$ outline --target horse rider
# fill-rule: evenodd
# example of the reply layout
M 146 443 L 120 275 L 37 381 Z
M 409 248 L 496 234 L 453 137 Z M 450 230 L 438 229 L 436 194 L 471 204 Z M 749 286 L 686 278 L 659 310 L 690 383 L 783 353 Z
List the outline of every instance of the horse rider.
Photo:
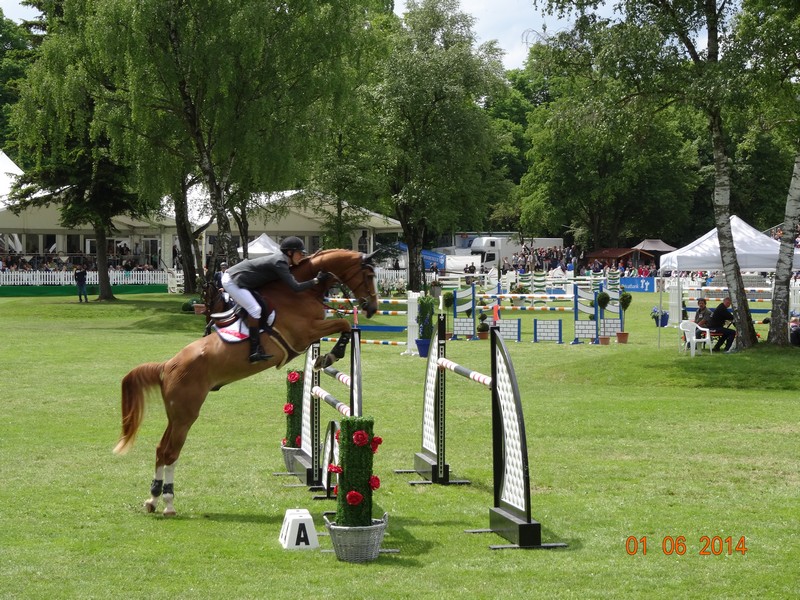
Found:
M 242 307 L 246 310 L 248 315 L 246 321 L 249 328 L 250 350 L 249 359 L 251 363 L 270 359 L 272 355 L 266 354 L 260 343 L 259 330 L 261 315 L 261 305 L 255 299 L 251 291 L 273 281 L 282 280 L 295 292 L 302 292 L 328 279 L 331 273 L 321 271 L 313 279 L 303 282 L 298 282 L 291 273 L 290 267 L 298 264 L 306 254 L 303 241 L 295 236 L 289 236 L 280 243 L 281 252 L 242 261 L 228 268 L 222 275 L 221 281 L 223 289 Z

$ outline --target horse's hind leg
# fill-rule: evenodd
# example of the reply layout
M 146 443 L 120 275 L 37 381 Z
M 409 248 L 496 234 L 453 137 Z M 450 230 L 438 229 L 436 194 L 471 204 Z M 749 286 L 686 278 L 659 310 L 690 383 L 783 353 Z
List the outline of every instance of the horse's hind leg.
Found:
M 177 425 L 171 421 L 164 433 L 156 451 L 156 466 L 155 477 L 151 485 L 151 497 L 144 504 L 148 513 L 156 512 L 160 496 L 164 502 L 163 516 L 173 516 L 177 514 L 174 507 L 174 474 L 178 457 L 192 423 Z
M 160 496 L 162 495 L 164 483 L 164 466 L 162 465 L 156 467 L 155 476 L 151 483 L 150 493 L 151 497 L 143 503 L 148 513 L 152 513 L 156 511 Z

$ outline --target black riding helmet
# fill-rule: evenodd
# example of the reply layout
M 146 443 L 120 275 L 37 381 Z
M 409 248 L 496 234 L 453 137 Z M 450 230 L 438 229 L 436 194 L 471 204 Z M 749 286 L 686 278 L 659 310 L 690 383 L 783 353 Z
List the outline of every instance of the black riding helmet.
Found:
M 293 236 L 289 236 L 282 240 L 280 246 L 280 250 L 284 253 L 291 251 L 299 251 L 305 254 L 305 248 L 304 243 L 299 237 Z

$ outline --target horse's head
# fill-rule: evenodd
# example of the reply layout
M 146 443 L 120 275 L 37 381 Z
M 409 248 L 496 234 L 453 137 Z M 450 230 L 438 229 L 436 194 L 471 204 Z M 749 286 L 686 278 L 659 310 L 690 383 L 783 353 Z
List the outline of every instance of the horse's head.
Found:
M 367 318 L 371 318 L 378 310 L 378 300 L 374 267 L 372 260 L 373 255 L 365 255 L 354 251 L 344 250 L 321 251 L 311 258 L 319 258 L 319 268 L 331 273 L 352 292 L 358 305 L 366 314 Z

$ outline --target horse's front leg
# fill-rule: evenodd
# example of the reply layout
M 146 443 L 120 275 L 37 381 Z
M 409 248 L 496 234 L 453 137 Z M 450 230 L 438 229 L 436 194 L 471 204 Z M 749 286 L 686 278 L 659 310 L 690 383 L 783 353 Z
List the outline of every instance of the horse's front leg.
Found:
M 350 326 L 349 322 L 343 319 L 328 319 L 330 320 L 319 321 L 320 326 L 318 336 L 321 338 L 338 332 L 340 335 L 338 340 L 330 352 L 319 356 L 316 360 L 314 366 L 315 371 L 331 366 L 335 362 L 344 357 L 347 346 L 351 339 Z

